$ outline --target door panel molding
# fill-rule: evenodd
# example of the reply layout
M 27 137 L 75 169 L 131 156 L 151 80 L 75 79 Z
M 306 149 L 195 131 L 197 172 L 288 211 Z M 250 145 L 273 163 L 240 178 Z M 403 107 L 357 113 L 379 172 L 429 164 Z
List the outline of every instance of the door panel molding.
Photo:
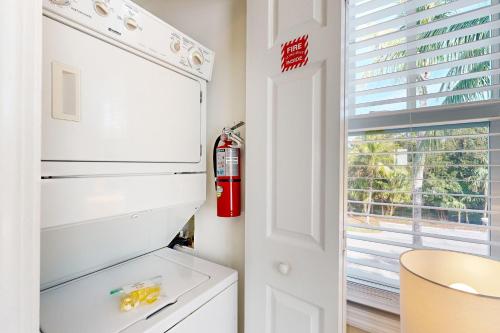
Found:
M 316 305 L 312 304 L 286 292 L 281 291 L 268 285 L 266 288 L 266 333 L 320 333 L 323 325 L 323 309 Z
M 305 25 L 314 25 L 320 27 L 325 27 L 327 18 L 326 11 L 326 0 L 296 0 L 292 2 L 285 0 L 268 0 L 268 48 L 272 48 L 278 40 L 291 31 L 300 30 Z M 292 8 L 295 10 L 286 10 L 286 8 Z
M 323 181 L 325 169 L 324 161 L 325 143 L 324 129 L 325 111 L 325 82 L 326 68 L 324 62 L 319 62 L 304 68 L 268 79 L 268 93 L 267 130 L 269 139 L 267 143 L 267 171 L 268 185 L 266 190 L 267 204 L 267 236 L 279 241 L 289 242 L 294 245 L 324 250 L 325 206 L 325 190 Z M 301 208 L 285 205 L 276 208 L 278 192 L 294 192 L 296 182 L 307 177 L 300 174 L 293 175 L 294 165 L 290 158 L 280 161 L 277 140 L 277 136 L 281 134 L 277 126 L 277 116 L 284 118 L 292 113 L 303 110 L 291 110 L 297 101 L 293 98 L 301 98 L 300 89 L 304 89 L 307 94 L 307 99 L 304 106 L 310 105 L 310 123 L 305 124 L 304 128 L 298 128 L 296 139 L 306 142 L 305 147 L 294 154 L 299 159 L 310 165 L 310 180 L 303 192 L 298 193 L 299 201 L 301 196 L 307 205 L 304 209 L 308 211 L 310 219 L 302 219 L 297 226 L 287 226 L 287 222 L 292 221 L 285 216 L 281 217 L 278 210 L 296 210 Z M 292 174 L 290 179 L 280 179 L 280 175 L 276 169 L 280 163 L 291 164 L 285 166 Z M 287 94 L 286 90 L 280 94 L 280 89 L 287 89 L 282 86 L 287 86 L 293 90 Z M 294 133 L 288 133 L 291 139 L 289 146 L 298 146 L 292 142 Z M 294 119 L 284 119 L 287 127 Z M 284 103 L 280 103 L 280 97 L 285 99 Z M 292 93 L 294 89 L 299 90 L 296 94 Z M 286 104 L 284 108 L 280 108 L 281 104 Z

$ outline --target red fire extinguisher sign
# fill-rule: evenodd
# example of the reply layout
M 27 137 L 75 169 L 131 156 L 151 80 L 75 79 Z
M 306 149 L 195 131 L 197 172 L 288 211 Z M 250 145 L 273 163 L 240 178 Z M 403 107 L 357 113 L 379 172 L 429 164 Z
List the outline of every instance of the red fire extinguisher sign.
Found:
M 306 65 L 309 61 L 308 54 L 308 35 L 304 35 L 302 36 L 286 42 L 281 45 L 281 71 L 283 72 L 295 69 Z

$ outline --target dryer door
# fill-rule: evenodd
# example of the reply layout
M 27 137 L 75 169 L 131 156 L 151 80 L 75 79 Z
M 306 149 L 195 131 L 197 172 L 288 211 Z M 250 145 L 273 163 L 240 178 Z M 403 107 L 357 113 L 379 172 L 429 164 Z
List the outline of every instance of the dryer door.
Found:
M 43 132 L 42 159 L 46 161 L 82 161 L 200 163 L 201 125 L 200 81 L 178 73 L 80 31 L 48 18 L 43 17 Z

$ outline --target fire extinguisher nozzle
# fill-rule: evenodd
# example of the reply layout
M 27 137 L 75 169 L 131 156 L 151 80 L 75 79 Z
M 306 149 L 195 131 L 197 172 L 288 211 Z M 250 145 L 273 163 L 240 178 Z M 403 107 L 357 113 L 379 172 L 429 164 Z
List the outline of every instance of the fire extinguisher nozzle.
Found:
M 232 125 L 231 130 L 233 130 L 233 131 L 240 127 L 244 126 L 245 124 L 245 122 L 241 121 L 239 122 L 233 126 Z

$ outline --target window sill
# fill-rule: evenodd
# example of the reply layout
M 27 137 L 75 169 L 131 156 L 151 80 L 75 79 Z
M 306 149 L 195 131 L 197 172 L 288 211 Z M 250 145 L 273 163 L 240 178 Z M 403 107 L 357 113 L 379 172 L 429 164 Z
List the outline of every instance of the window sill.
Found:
M 349 302 L 347 304 L 347 321 L 348 325 L 358 328 L 369 333 L 400 333 L 400 325 L 399 316 L 391 313 L 386 312 L 355 303 Z
M 361 329 L 370 333 L 400 333 L 399 310 L 399 294 L 373 287 L 367 286 L 363 284 L 352 281 L 347 281 L 347 323 L 352 326 Z

